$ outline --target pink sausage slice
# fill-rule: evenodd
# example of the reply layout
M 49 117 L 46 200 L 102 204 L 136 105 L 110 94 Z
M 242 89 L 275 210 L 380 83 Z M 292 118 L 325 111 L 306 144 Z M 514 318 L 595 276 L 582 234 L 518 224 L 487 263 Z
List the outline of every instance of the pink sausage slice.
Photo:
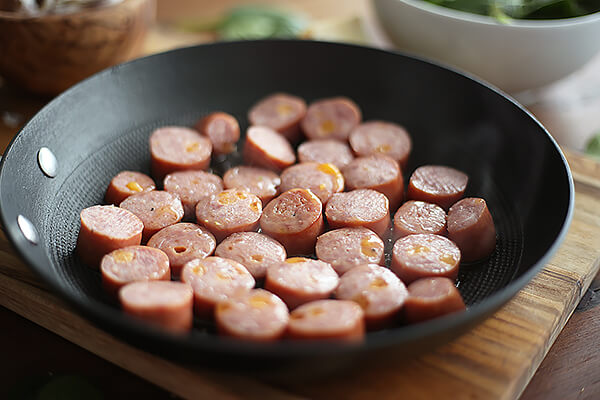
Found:
M 116 296 L 120 288 L 129 283 L 138 281 L 157 280 L 170 280 L 171 277 L 169 265 L 169 259 L 165 253 L 155 248 L 144 246 L 130 246 L 124 248 L 115 250 L 103 257 L 101 262 L 102 284 L 104 289 L 112 296 Z
M 370 329 L 380 329 L 389 325 L 396 317 L 408 296 L 408 292 L 403 282 L 389 269 L 375 264 L 356 266 L 341 277 L 339 285 L 334 294 L 338 299 L 355 301 L 361 306 L 365 314 L 366 325 Z
M 377 191 L 368 189 L 361 189 L 348 192 L 334 194 L 327 204 L 325 211 L 328 224 L 331 228 L 356 227 L 362 227 L 367 228 L 373 231 L 383 239 L 388 238 L 390 223 L 389 202 L 386 196 Z
M 255 289 L 232 296 L 228 299 L 218 303 L 215 310 L 215 321 L 220 334 L 244 340 L 265 342 L 276 340 L 283 336 L 287 327 L 289 316 L 288 308 L 282 300 L 275 295 L 263 289 Z
M 145 191 L 150 191 L 156 189 L 155 182 L 148 176 L 142 173 L 133 171 L 122 171 L 112 179 L 107 189 L 105 196 L 105 203 L 110 204 L 119 205 L 124 199 L 134 194 Z
M 390 157 L 379 155 L 356 158 L 343 169 L 343 173 L 348 190 L 361 189 L 370 189 L 379 191 L 388 197 L 391 210 L 396 210 L 402 201 L 404 193 L 404 183 L 402 173 L 396 162 Z
M 330 264 L 340 276 L 356 266 L 366 264 L 383 264 L 384 260 L 384 244 L 378 235 L 369 229 L 361 227 L 354 228 L 343 228 L 330 231 L 323 234 L 317 238 L 316 249 L 316 256 L 321 260 Z
M 211 255 L 215 249 L 216 245 L 215 237 L 205 228 L 192 223 L 178 223 L 164 228 L 150 238 L 147 245 L 161 250 L 168 256 L 172 273 L 175 276 L 179 276 L 184 265 L 191 260 L 198 258 L 202 259 Z
M 179 282 L 163 281 L 145 281 L 131 283 L 123 287 L 119 292 L 119 298 L 123 312 L 172 333 L 185 333 L 191 330 L 193 322 L 193 292 L 190 286 Z
M 196 215 L 198 223 L 204 226 L 214 235 L 218 242 L 235 232 L 254 231 L 258 229 L 260 218 L 262 214 L 262 203 L 258 197 L 247 192 L 236 189 L 229 189 L 205 198 L 198 202 L 196 209 Z
M 412 147 L 412 143 L 410 137 L 405 129 L 401 126 L 394 123 L 382 121 L 369 121 L 361 124 L 354 129 L 351 133 L 349 139 L 350 144 L 354 152 L 359 156 L 368 156 L 378 154 L 386 155 L 397 161 L 402 168 L 406 168 L 408 160 Z
M 243 150 L 243 157 L 246 164 L 266 168 L 278 172 L 295 163 L 296 159 L 295 154 L 289 142 L 280 134 L 270 128 L 262 126 L 251 126 L 247 131 L 245 143 Z
M 141 243 L 144 226 L 141 220 L 134 214 L 128 211 L 118 207 L 97 205 L 82 210 L 80 214 L 81 226 L 78 236 L 77 243 L 77 252 L 80 259 L 86 264 L 92 267 L 98 267 L 103 256 L 112 251 L 124 247 L 135 245 L 139 245 Z
M 251 125 L 266 126 L 280 133 L 291 142 L 295 142 L 300 139 L 301 134 L 300 129 L 300 122 L 306 113 L 306 104 L 304 100 L 298 97 L 283 93 L 275 93 L 262 99 L 249 110 L 248 119 Z
M 264 206 L 277 195 L 279 186 L 281 182 L 279 175 L 269 170 L 261 168 L 245 166 L 238 166 L 228 170 L 223 177 L 223 181 L 226 189 L 240 189 L 255 195 L 259 197 Z
M 292 189 L 275 198 L 265 207 L 260 222 L 261 231 L 282 244 L 289 255 L 312 254 L 318 236 L 323 230 L 322 204 L 318 197 L 309 190 L 303 189 Z
M 187 220 L 193 220 L 195 217 L 195 212 L 196 204 L 202 199 L 211 195 L 222 191 L 224 186 L 220 177 L 214 174 L 203 171 L 190 170 L 188 171 L 180 171 L 171 173 L 165 177 L 163 185 L 165 191 L 177 195 L 180 199 L 184 208 L 184 218 Z
M 320 140 L 312 140 L 304 142 L 298 146 L 297 152 L 299 161 L 303 163 L 306 162 L 329 163 L 334 165 L 340 169 L 342 169 L 355 158 L 354 157 L 350 148 L 346 143 L 340 141 L 328 139 L 324 139 Z
M 217 256 L 234 260 L 244 265 L 256 280 L 264 278 L 267 269 L 272 265 L 281 263 L 286 259 L 287 255 L 284 247 L 278 242 L 268 236 L 255 232 L 241 232 L 234 233 L 222 241 L 216 249 L 214 254 Z
M 291 312 L 288 327 L 288 337 L 292 339 L 309 340 L 332 340 L 348 342 L 359 342 L 363 340 L 365 335 L 365 330 L 364 313 L 361 307 L 356 303 L 352 301 L 340 300 L 331 300 L 319 300 L 308 303 L 301 306 Z
M 144 192 L 133 195 L 124 200 L 119 206 L 133 213 L 144 223 L 142 242 L 146 242 L 150 237 L 163 228 L 181 221 L 184 214 L 183 206 L 179 198 L 175 195 L 165 191 L 152 191 L 148 192 Z
M 408 284 L 418 279 L 428 277 L 437 277 L 441 276 L 449 278 L 453 280 L 457 278 L 461 254 L 459 248 L 450 240 L 443 236 L 431 234 L 417 234 L 404 237 L 396 241 L 393 247 L 391 268 L 404 283 Z
M 410 177 L 407 194 L 408 199 L 418 200 L 437 204 L 444 209 L 449 210 L 450 206 L 459 200 L 464 196 L 468 181 L 468 176 L 462 172 L 450 167 L 442 166 L 429 165 L 417 168 Z
M 404 306 L 404 317 L 407 322 L 412 323 L 420 322 L 458 311 L 465 310 L 465 305 L 460 293 L 451 280 L 445 277 L 422 278 L 408 285 L 409 295 Z
M 281 183 L 280 190 L 284 192 L 295 188 L 310 189 L 321 201 L 325 205 L 331 196 L 335 193 L 343 191 L 344 187 L 344 179 L 340 171 L 335 165 L 326 163 L 322 164 L 311 162 L 291 166 L 284 170 L 281 175 Z
M 168 174 L 177 171 L 192 169 L 195 170 L 203 170 L 208 168 L 212 151 L 212 145 L 209 139 L 201 135 L 197 131 L 183 127 L 175 127 L 171 126 L 157 129 L 152 134 L 150 138 L 150 145 L 152 174 L 156 179 L 161 180 Z
M 359 107 L 350 99 L 343 97 L 335 97 L 316 101 L 310 104 L 304 117 L 301 122 L 301 127 L 305 135 L 311 140 L 322 139 L 333 139 L 342 141 L 346 141 L 351 131 L 361 122 L 362 116 Z
M 446 235 L 446 213 L 442 208 L 435 204 L 418 201 L 407 201 L 399 208 L 394 216 L 394 238 L 397 239 L 411 234 L 428 233 L 442 235 Z
M 328 298 L 338 285 L 339 279 L 337 274 L 331 266 L 323 261 L 299 257 L 295 257 L 287 259 L 283 262 L 271 266 L 267 269 L 265 283 L 265 289 L 269 290 L 277 295 L 292 309 L 302 304 L 315 300 Z
M 232 152 L 236 149 L 236 144 L 240 137 L 240 128 L 237 120 L 232 115 L 222 112 L 214 112 L 199 120 L 195 127 L 197 131 L 206 136 L 211 141 L 214 153 L 217 154 L 228 154 Z
M 454 204 L 450 209 L 448 215 L 448 237 L 457 244 L 461 251 L 463 261 L 475 261 L 487 257 L 494 251 L 496 244 L 496 232 L 493 219 L 489 211 L 485 200 L 480 198 L 466 198 Z

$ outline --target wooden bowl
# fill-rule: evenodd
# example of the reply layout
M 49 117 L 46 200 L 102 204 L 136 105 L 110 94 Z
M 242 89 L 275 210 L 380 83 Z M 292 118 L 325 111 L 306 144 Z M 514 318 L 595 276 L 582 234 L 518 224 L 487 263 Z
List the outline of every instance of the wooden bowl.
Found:
M 155 17 L 155 0 L 125 0 L 121 2 L 103 7 L 91 8 L 68 14 L 53 14 L 34 16 L 24 14 L 0 11 L 0 74 L 8 80 L 33 92 L 48 95 L 58 94 L 79 81 L 103 69 L 134 57 L 140 53 L 146 32 Z

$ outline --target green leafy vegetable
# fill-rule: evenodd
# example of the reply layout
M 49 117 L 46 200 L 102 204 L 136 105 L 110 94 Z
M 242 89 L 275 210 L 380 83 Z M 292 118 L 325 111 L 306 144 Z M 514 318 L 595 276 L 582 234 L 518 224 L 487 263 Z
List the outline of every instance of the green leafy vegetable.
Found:
M 598 158 L 600 158 L 600 133 L 592 137 L 587 143 L 585 153 L 588 155 Z

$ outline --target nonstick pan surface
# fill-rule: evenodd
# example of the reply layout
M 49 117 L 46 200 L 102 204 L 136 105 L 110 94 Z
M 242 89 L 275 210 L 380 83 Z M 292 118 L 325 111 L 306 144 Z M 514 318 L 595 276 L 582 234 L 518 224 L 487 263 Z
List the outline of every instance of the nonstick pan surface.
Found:
M 51 287 L 85 315 L 105 329 L 138 346 L 171 357 L 199 363 L 225 361 L 229 365 L 275 365 L 302 360 L 322 362 L 343 356 L 393 350 L 400 354 L 439 345 L 469 328 L 503 305 L 539 271 L 564 238 L 572 214 L 574 190 L 569 168 L 556 143 L 537 121 L 512 100 L 496 90 L 472 78 L 425 61 L 390 52 L 357 46 L 305 41 L 252 41 L 221 43 L 181 49 L 140 59 L 99 73 L 62 94 L 40 111 L 13 140 L 2 160 L 0 174 L 1 217 L 6 233 L 22 257 Z M 74 254 L 81 209 L 101 202 L 110 179 L 122 169 L 149 171 L 148 138 L 153 129 L 166 124 L 192 125 L 200 116 L 218 109 L 234 114 L 244 130 L 247 126 L 246 111 L 261 97 L 280 90 L 312 100 L 340 95 L 351 97 L 362 108 L 364 120 L 379 119 L 394 121 L 406 127 L 413 139 L 413 151 L 405 177 L 422 164 L 447 164 L 470 174 L 468 195 L 486 198 L 499 234 L 497 249 L 487 261 L 462 267 L 458 286 L 469 308 L 466 312 L 417 325 L 400 326 L 368 334 L 365 344 L 351 347 L 334 343 L 302 343 L 287 341 L 261 345 L 238 342 L 217 337 L 212 327 L 198 321 L 192 335 L 173 338 L 128 318 L 102 293 L 99 272 L 82 265 Z M 58 161 L 56 177 L 50 178 L 39 168 L 37 154 L 41 147 L 49 147 Z M 37 246 L 25 239 L 17 223 L 19 214 L 29 219 L 40 237 Z M 236 155 L 212 164 L 218 174 L 241 159 Z

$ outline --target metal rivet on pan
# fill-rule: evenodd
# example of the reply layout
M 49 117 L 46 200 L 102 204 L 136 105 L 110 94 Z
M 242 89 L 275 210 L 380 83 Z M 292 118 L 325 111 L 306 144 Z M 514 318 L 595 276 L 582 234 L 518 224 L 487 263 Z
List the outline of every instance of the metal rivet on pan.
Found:
M 18 225 L 24 237 L 30 242 L 35 245 L 39 244 L 39 239 L 38 234 L 36 229 L 29 219 L 28 219 L 22 215 L 18 215 L 17 220 Z
M 46 147 L 41 147 L 38 152 L 38 163 L 40 168 L 44 174 L 53 179 L 57 174 L 57 170 L 58 166 L 56 158 L 50 149 Z

